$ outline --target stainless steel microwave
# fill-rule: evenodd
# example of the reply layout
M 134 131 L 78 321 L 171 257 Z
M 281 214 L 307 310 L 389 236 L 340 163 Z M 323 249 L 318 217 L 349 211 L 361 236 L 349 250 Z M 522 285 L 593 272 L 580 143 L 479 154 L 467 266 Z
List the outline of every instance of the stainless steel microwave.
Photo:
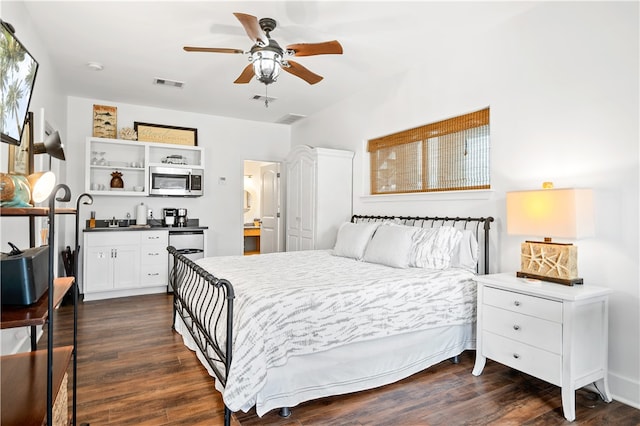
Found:
M 172 196 L 195 197 L 203 195 L 203 168 L 184 167 L 149 166 L 149 194 L 156 196 Z

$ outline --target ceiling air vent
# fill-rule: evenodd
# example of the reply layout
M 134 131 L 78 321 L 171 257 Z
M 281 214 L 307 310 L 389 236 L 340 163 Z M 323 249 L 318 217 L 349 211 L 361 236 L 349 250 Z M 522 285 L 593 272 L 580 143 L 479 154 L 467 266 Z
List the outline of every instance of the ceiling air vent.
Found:
M 289 125 L 294 123 L 304 118 L 306 118 L 306 116 L 297 114 L 291 114 L 291 113 L 282 117 L 276 121 L 276 123 L 281 124 L 287 124 Z
M 154 84 L 167 86 L 171 86 L 179 88 L 183 88 L 184 82 L 179 81 L 160 78 L 155 78 L 154 80 Z
M 253 100 L 260 101 L 264 103 L 265 101 L 269 103 L 274 102 L 277 98 L 274 97 L 264 96 L 256 94 L 257 95 L 253 95 L 252 98 Z

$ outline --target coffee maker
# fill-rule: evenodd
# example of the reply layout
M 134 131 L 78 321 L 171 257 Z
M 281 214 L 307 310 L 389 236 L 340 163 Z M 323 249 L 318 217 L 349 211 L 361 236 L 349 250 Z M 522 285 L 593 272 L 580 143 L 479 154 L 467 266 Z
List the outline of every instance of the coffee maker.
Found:
M 187 209 L 185 208 L 180 208 L 176 209 L 176 216 L 177 214 L 176 225 L 179 227 L 186 227 L 187 225 Z
M 164 226 L 172 227 L 172 226 L 176 225 L 177 209 L 173 208 L 164 208 L 163 211 L 163 218 Z

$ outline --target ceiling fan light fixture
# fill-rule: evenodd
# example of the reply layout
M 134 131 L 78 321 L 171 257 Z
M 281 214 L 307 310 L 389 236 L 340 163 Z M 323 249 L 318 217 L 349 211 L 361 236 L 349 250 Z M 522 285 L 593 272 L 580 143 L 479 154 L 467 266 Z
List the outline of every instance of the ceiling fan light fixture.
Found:
M 252 62 L 255 75 L 258 81 L 268 85 L 276 81 L 280 73 L 282 65 L 282 57 L 280 53 L 269 50 L 262 50 L 252 54 L 253 61 Z

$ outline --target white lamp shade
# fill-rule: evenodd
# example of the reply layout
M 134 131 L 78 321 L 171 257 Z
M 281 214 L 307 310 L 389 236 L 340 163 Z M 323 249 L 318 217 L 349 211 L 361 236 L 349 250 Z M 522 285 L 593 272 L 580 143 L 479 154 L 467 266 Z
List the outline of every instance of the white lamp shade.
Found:
M 593 203 L 592 191 L 588 189 L 544 189 L 539 190 L 508 192 L 506 196 L 507 218 L 507 230 L 509 234 L 523 235 L 535 237 L 546 237 L 576 239 L 594 236 Z

